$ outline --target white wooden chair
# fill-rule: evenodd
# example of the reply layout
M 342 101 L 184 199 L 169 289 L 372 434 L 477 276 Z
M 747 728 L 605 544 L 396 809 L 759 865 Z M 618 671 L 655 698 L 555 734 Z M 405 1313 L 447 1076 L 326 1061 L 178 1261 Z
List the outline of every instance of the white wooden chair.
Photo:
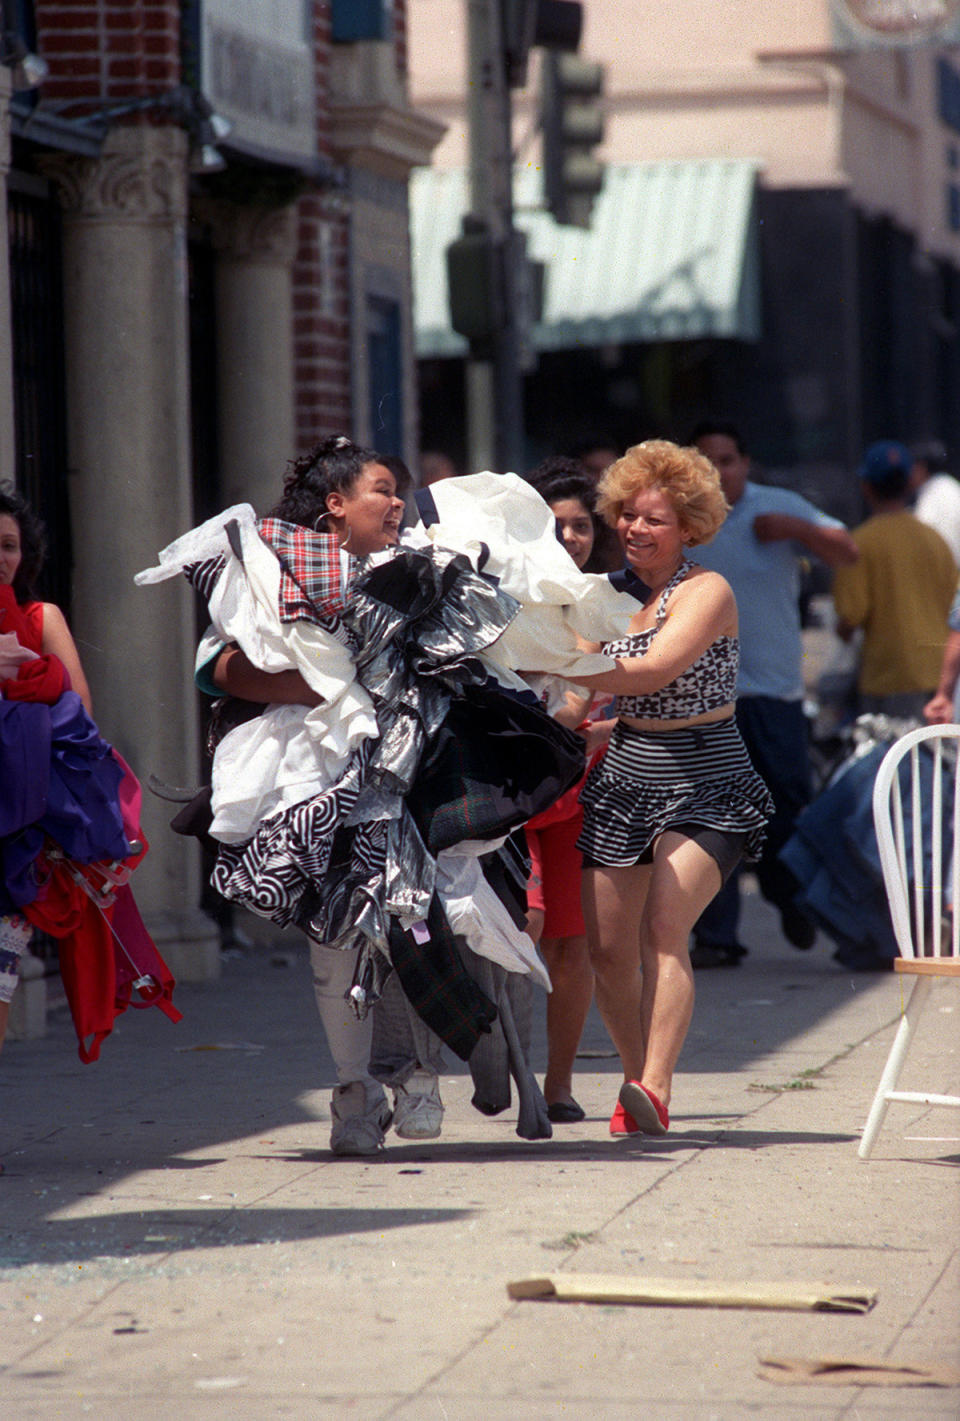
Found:
M 960 911 L 943 914 L 948 896 L 960 889 L 960 787 L 958 783 L 956 755 L 960 750 L 960 724 L 926 726 L 907 733 L 892 745 L 880 765 L 873 791 L 873 813 L 883 875 L 899 956 L 894 963 L 895 970 L 916 979 L 903 1013 L 869 1112 L 858 1152 L 861 1158 L 869 1157 L 891 1102 L 960 1107 L 960 1096 L 895 1090 L 905 1059 L 935 977 L 951 977 L 960 983 Z M 909 834 L 905 833 L 900 765 L 909 756 Z M 943 849 L 944 812 L 952 825 L 952 851 L 945 865 Z M 926 804 L 931 821 L 924 830 L 923 811 Z

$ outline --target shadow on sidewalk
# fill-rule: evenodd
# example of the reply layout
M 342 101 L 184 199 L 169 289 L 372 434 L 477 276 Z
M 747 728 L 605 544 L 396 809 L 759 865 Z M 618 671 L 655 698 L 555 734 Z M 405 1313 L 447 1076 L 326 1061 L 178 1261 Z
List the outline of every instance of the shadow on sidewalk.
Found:
M 0 1156 L 8 1168 L 2 1183 L 5 1247 L 29 1251 L 35 1261 L 122 1252 L 120 1219 L 132 1248 L 146 1253 L 143 1223 L 152 1213 L 65 1222 L 56 1217 L 68 1205 L 107 1197 L 119 1183 L 143 1171 L 171 1171 L 170 1185 L 212 1165 L 249 1160 L 323 1165 L 322 1186 L 350 1187 L 356 1162 L 334 1162 L 325 1147 L 329 1128 L 327 1092 L 336 1079 L 314 1006 L 306 951 L 286 948 L 279 954 L 265 947 L 226 962 L 219 983 L 182 986 L 176 996 L 185 1019 L 175 1027 L 155 1012 L 127 1013 L 104 1044 L 100 1063 L 81 1066 L 68 1017 L 55 1013 L 48 1038 L 8 1044 L 0 1066 L 10 1110 L 0 1118 Z M 754 936 L 749 958 L 737 969 L 697 973 L 697 1009 L 679 1071 L 727 1075 L 765 1058 L 770 1076 L 794 1075 L 837 1048 L 815 1028 L 855 994 L 872 993 L 879 984 L 842 973 L 817 950 L 804 955 Z M 395 1171 L 437 1173 L 447 1164 L 495 1162 L 553 1167 L 576 1162 L 636 1161 L 665 1167 L 663 1157 L 716 1148 L 735 1151 L 854 1142 L 856 1133 L 767 1132 L 749 1128 L 750 1109 L 731 1116 L 749 1127 L 727 1131 L 726 1112 L 677 1117 L 666 1139 L 611 1140 L 594 1101 L 585 1141 L 559 1127 L 551 1141 L 527 1142 L 515 1137 L 515 1105 L 494 1121 L 469 1111 L 468 1139 L 404 1144 L 390 1137 L 388 1151 L 372 1164 Z M 363 1217 L 377 1218 L 377 1227 L 394 1227 L 422 1216 L 420 1211 L 307 1210 L 302 1215 L 253 1210 L 241 1211 L 259 1227 L 295 1237 L 298 1229 L 351 1231 Z M 595 1010 L 588 1025 L 578 1072 L 610 1079 L 610 1107 L 621 1068 Z M 858 1016 L 858 1032 L 886 1027 L 893 1004 L 887 989 Z M 544 998 L 536 994 L 532 1064 L 541 1072 L 546 1060 Z M 173 1233 L 206 1214 L 203 1209 L 166 1212 Z M 297 1134 L 272 1149 L 274 1133 L 293 1125 Z M 444 1075 L 463 1077 L 466 1067 L 452 1060 Z M 240 1210 L 219 1209 L 216 1219 L 235 1219 Z M 430 1219 L 458 1216 L 433 1210 Z M 773 1061 L 784 1046 L 786 1061 Z
M 476 1210 L 452 1208 L 316 1208 L 294 1209 L 237 1208 L 226 1211 L 213 1205 L 208 1209 L 148 1209 L 66 1220 L 48 1219 L 37 1234 L 6 1239 L 0 1254 L 0 1268 L 10 1269 L 38 1264 L 80 1263 L 91 1260 L 140 1258 L 202 1249 L 284 1243 L 448 1222 L 474 1217 Z

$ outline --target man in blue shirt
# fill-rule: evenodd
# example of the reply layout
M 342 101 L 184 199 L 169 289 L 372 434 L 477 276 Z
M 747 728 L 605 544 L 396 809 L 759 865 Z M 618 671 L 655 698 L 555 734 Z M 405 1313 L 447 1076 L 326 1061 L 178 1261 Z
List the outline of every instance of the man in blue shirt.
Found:
M 696 548 L 696 561 L 722 574 L 730 583 L 738 604 L 741 660 L 737 691 L 737 721 L 753 762 L 770 789 L 775 805 L 763 855 L 755 870 L 762 893 L 779 908 L 784 936 L 799 949 L 813 946 L 815 928 L 793 903 L 796 884 L 778 856 L 811 792 L 807 726 L 803 710 L 802 645 L 798 597 L 801 590 L 797 551 L 801 549 L 834 566 L 856 562 L 857 548 L 844 526 L 793 491 L 750 483 L 750 458 L 737 428 L 724 422 L 708 421 L 699 424 L 690 441 L 716 466 L 731 512 L 711 544 Z M 738 942 L 739 888 L 735 873 L 696 923 L 691 960 L 695 966 L 735 965 L 746 951 Z

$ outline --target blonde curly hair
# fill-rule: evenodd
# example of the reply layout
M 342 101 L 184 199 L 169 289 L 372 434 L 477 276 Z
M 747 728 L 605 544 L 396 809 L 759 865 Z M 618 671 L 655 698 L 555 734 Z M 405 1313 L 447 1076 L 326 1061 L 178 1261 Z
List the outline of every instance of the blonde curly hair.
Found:
M 607 469 L 598 486 L 597 511 L 611 527 L 615 527 L 626 502 L 637 493 L 658 487 L 667 496 L 678 518 L 686 546 L 694 547 L 709 542 L 723 523 L 730 507 L 722 491 L 718 474 L 713 464 L 696 448 L 679 446 L 667 440 L 649 440 L 631 447 Z

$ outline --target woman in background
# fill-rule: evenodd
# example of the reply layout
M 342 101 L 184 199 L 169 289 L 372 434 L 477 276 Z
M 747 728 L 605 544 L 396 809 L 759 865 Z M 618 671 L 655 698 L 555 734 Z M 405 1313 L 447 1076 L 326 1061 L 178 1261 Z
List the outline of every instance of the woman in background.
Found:
M 37 650 L 42 654 L 55 654 L 62 663 L 70 679 L 70 688 L 78 694 L 88 714 L 93 714 L 89 689 L 76 646 L 62 612 L 55 604 L 37 601 L 33 588 L 45 561 L 46 549 L 43 525 L 23 498 L 9 485 L 0 485 L 0 585 L 11 585 L 18 606 L 34 630 Z
M 584 1111 L 572 1094 L 572 1078 L 576 1055 L 594 991 L 580 892 L 582 861 L 577 844 L 584 816 L 579 801 L 582 780 L 550 807 L 525 825 L 532 870 L 528 884 L 528 933 L 538 944 L 550 975 L 552 990 L 547 999 L 548 1060 L 543 1089 L 552 1123 L 574 1123 L 584 1119 Z M 575 461 L 554 459 L 529 476 L 557 518 L 557 533 L 578 569 L 589 572 L 604 570 L 599 554 L 605 528 L 595 512 L 596 486 Z M 589 764 L 606 744 L 616 720 L 584 719 L 587 702 L 573 695 L 558 718 L 585 736 Z
M 0 485 L 0 587 L 11 588 L 17 616 L 0 613 L 0 633 L 11 631 L 14 619 L 19 644 L 39 656 L 51 655 L 58 658 L 69 680 L 69 687 L 78 694 L 88 715 L 93 712 L 90 692 L 75 643 L 62 613 L 56 605 L 35 599 L 34 585 L 43 565 L 46 549 L 43 525 L 32 512 L 26 500 L 9 485 Z M 11 1000 L 18 982 L 20 960 L 31 939 L 32 927 L 23 913 L 7 912 L 0 915 L 0 1047 L 6 1035 Z M 12 686 L 5 681 L 4 698 L 12 694 Z

